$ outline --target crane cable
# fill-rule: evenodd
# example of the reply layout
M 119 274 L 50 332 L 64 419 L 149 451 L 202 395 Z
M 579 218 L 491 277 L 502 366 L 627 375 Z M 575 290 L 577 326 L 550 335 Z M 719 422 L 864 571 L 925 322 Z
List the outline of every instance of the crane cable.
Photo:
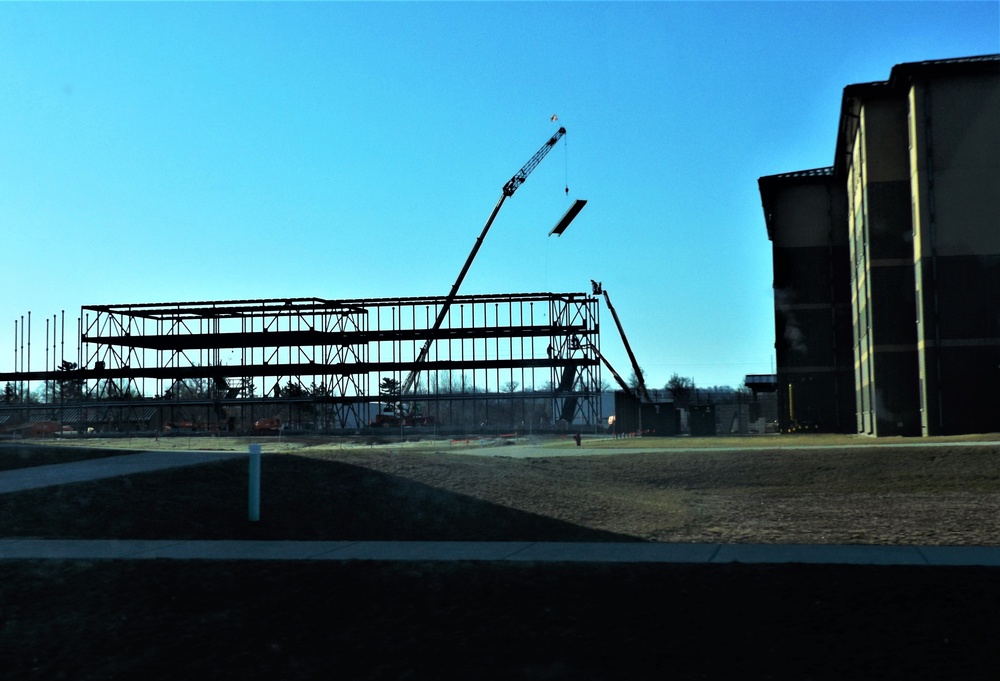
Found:
M 564 144 L 564 178 L 565 194 L 568 200 L 569 195 L 568 178 L 568 146 L 566 136 L 564 135 L 562 140 Z M 546 245 L 543 277 L 546 289 L 548 286 L 549 247 L 549 240 L 546 240 Z M 553 121 L 557 120 L 556 116 L 552 116 Z
M 568 199 L 569 192 L 568 183 L 568 143 L 565 135 L 563 138 L 564 146 L 565 188 L 565 193 Z

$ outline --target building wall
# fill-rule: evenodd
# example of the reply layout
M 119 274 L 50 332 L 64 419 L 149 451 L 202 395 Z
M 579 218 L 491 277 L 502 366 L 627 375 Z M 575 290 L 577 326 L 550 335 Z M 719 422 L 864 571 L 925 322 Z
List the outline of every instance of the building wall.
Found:
M 816 170 L 765 177 L 759 180 L 774 257 L 777 370 L 784 428 L 793 409 L 798 421 L 809 408 L 831 413 L 834 407 L 822 397 L 840 391 L 851 394 L 849 430 L 876 435 L 925 435 L 1000 431 L 1000 250 L 1000 54 L 896 65 L 887 81 L 845 87 L 834 164 L 823 181 L 803 181 Z M 842 248 L 836 240 L 838 219 L 823 201 L 824 190 L 831 197 L 843 192 L 845 242 Z M 837 372 L 842 346 L 852 349 L 844 381 L 828 379 Z M 837 303 L 837 273 L 844 271 L 847 306 Z M 824 228 L 834 237 L 824 243 Z M 832 296 L 821 294 L 829 286 Z
M 626 435 L 638 433 L 665 437 L 678 435 L 680 425 L 680 415 L 673 402 L 669 401 L 650 403 L 642 403 L 633 396 L 619 390 L 614 392 L 614 410 L 615 420 L 609 431 L 617 435 Z
M 915 283 L 919 385 L 921 401 L 921 428 L 923 435 L 1000 431 L 1000 402 L 996 397 L 1000 379 L 1000 124 L 1000 75 L 986 73 L 942 78 L 914 78 L 907 94 L 910 189 L 913 198 Z
M 827 175 L 804 177 L 794 176 L 762 178 L 762 194 L 766 195 L 772 236 L 775 308 L 775 328 L 779 410 L 779 427 L 785 431 L 800 427 L 811 427 L 834 432 L 853 432 L 853 410 L 851 399 L 849 302 L 844 193 Z
M 858 103 L 858 121 L 851 143 L 852 151 L 847 169 L 849 205 L 848 229 L 850 245 L 857 432 L 878 435 L 913 435 L 919 432 L 919 384 L 917 367 L 912 225 L 910 206 L 909 168 L 906 146 L 905 103 L 886 90 Z

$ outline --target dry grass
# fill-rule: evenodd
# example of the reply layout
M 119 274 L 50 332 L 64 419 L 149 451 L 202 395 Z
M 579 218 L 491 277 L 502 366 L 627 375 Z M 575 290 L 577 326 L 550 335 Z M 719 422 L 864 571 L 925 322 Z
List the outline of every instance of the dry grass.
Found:
M 1000 471 L 997 445 L 954 443 L 929 446 L 918 440 L 899 447 L 857 438 L 855 446 L 815 445 L 820 439 L 801 437 L 773 442 L 804 442 L 816 448 L 670 448 L 676 440 L 644 439 L 636 450 L 605 445 L 622 441 L 586 441 L 582 448 L 560 440 L 503 446 L 427 441 L 367 447 L 362 443 L 287 442 L 265 443 L 261 523 L 246 522 L 247 465 L 240 461 L 105 480 L 0 496 L 0 512 L 7 534 L 74 537 L 177 538 L 362 539 L 620 541 L 993 545 L 1000 543 Z
M 417 563 L 319 563 L 163 561 L 0 561 L 0 677 L 14 679 L 240 679 L 685 679 L 995 678 L 1000 659 L 995 639 L 1000 602 L 994 569 L 975 568 Z M 464 539 L 789 541 L 839 527 L 837 538 L 922 537 L 942 543 L 977 543 L 975 532 L 1000 533 L 998 454 L 996 446 L 894 447 L 721 451 L 663 446 L 657 441 L 585 442 L 592 455 L 580 456 L 571 441 L 488 448 L 432 442 L 373 447 L 290 442 L 265 444 L 261 523 L 246 521 L 246 464 L 230 462 L 0 496 L 3 534 L 76 537 Z
M 71 448 L 142 451 L 166 450 L 241 451 L 253 443 L 263 444 L 270 452 L 292 452 L 301 450 L 328 451 L 363 448 L 368 449 L 403 448 L 416 451 L 459 450 L 497 446 L 526 446 L 550 449 L 575 449 L 575 444 L 570 436 L 537 436 L 499 439 L 489 436 L 438 437 L 406 431 L 403 437 L 379 433 L 345 437 L 292 435 L 288 436 L 192 436 L 178 435 L 159 437 L 92 437 L 10 441 L 6 444 L 57 446 Z M 840 434 L 776 434 L 756 436 L 614 438 L 608 436 L 583 433 L 583 449 L 647 450 L 652 451 L 687 449 L 794 449 L 839 446 L 919 446 L 925 444 L 956 443 L 1000 443 L 1000 433 L 914 438 L 873 438 L 865 436 Z

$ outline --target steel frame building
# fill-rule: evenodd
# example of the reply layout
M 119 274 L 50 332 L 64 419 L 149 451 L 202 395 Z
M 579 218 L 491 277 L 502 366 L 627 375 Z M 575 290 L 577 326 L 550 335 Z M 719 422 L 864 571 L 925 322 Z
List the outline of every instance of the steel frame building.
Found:
M 331 431 L 355 430 L 372 424 L 372 415 L 405 404 L 407 413 L 425 415 L 422 422 L 460 429 L 538 429 L 597 425 L 601 418 L 599 299 L 583 293 L 528 293 L 456 296 L 440 329 L 433 329 L 433 321 L 447 302 L 444 296 L 342 300 L 311 298 L 93 305 L 81 307 L 78 348 L 74 371 L 57 370 L 55 342 L 45 371 L 18 371 L 0 374 L 0 382 L 31 387 L 31 381 L 78 382 L 80 399 L 3 405 L 3 412 L 28 412 L 20 421 L 86 421 L 79 408 L 118 410 L 118 427 L 139 429 L 131 411 L 143 407 L 142 423 L 149 423 L 149 406 L 160 409 L 155 428 L 182 420 L 224 430 L 246 430 L 259 418 L 281 412 L 288 427 Z M 409 395 L 386 394 L 385 386 L 401 386 L 411 371 L 419 374 Z M 421 347 L 431 341 L 424 361 L 416 362 Z

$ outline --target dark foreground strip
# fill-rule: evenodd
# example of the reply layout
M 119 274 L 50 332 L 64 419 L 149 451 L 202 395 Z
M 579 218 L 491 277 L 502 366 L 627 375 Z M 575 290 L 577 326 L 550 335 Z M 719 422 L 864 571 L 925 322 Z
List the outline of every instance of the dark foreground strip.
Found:
M 726 544 L 520 542 L 382 541 L 318 541 L 92 540 L 23 538 L 0 538 L 0 560 L 25 559 L 88 559 L 268 560 L 477 561 L 621 563 L 754 564 L 881 565 L 913 566 L 977 566 L 1000 567 L 1000 547 Z

